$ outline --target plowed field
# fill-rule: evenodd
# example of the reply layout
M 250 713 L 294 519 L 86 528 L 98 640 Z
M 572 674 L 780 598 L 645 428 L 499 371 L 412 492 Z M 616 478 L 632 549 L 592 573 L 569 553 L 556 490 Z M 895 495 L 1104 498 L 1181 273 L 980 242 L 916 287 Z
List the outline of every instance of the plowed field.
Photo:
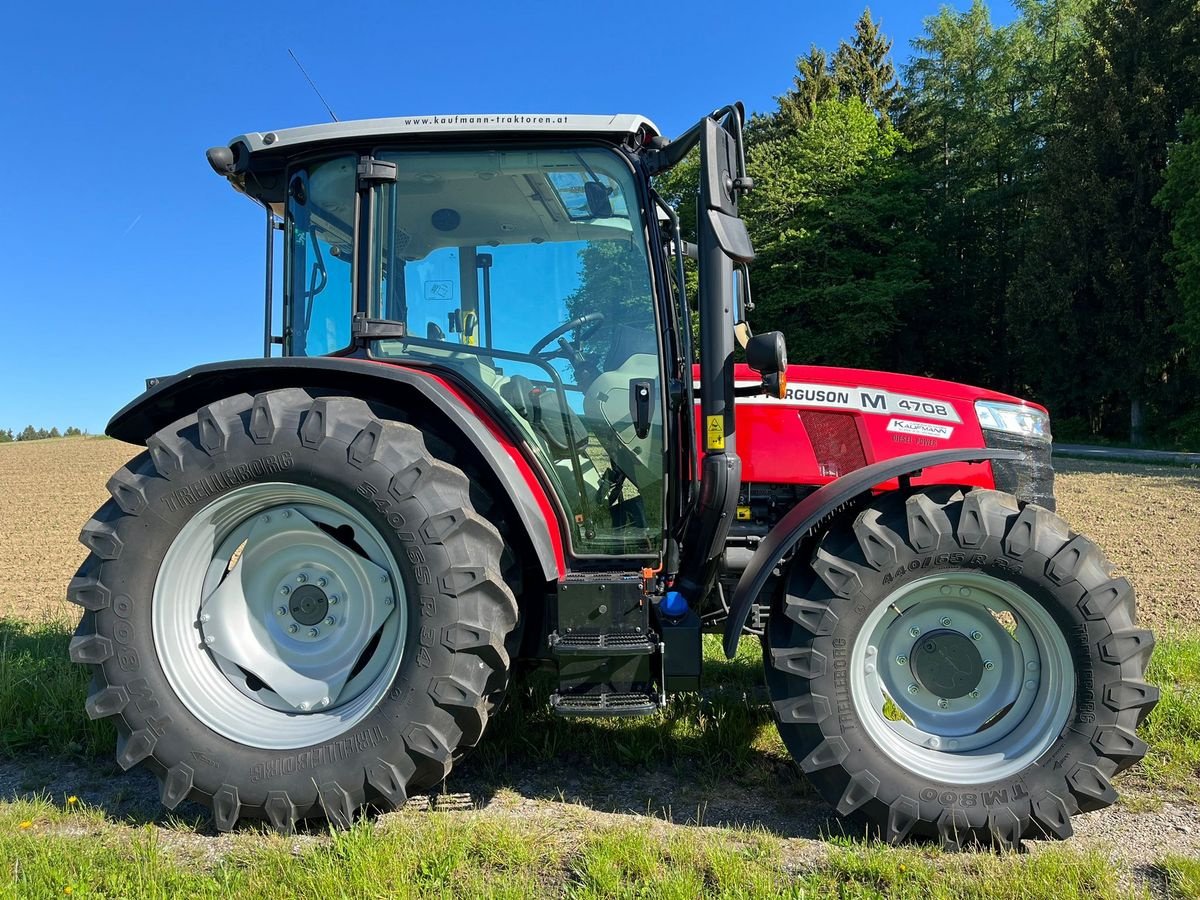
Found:
M 1136 587 L 1143 621 L 1156 629 L 1171 632 L 1196 628 L 1200 618 L 1200 471 L 1185 469 L 1060 460 L 1056 486 L 1060 512 L 1074 528 L 1096 540 L 1121 572 L 1129 577 Z M 110 439 L 74 438 L 0 444 L 0 615 L 13 615 L 32 620 L 74 618 L 79 612 L 64 601 L 65 587 L 86 553 L 76 540 L 80 528 L 107 496 L 105 484 L 111 473 L 141 449 Z

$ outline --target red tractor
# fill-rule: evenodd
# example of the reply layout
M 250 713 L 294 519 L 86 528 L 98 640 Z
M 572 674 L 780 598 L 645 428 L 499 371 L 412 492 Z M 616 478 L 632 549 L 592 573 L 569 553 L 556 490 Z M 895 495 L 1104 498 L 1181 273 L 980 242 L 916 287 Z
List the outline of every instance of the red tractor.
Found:
M 645 716 L 700 683 L 703 633 L 721 632 L 729 656 L 745 633 L 761 638 L 767 686 L 785 745 L 827 801 L 891 841 L 926 836 L 949 846 L 1071 834 L 1071 816 L 1115 802 L 1111 779 L 1146 752 L 1134 730 L 1158 698 L 1144 677 L 1154 638 L 1136 625 L 1133 591 L 1092 543 L 1055 515 L 1047 411 L 1017 398 L 929 378 L 787 364 L 779 333 L 751 335 L 746 319 L 751 244 L 736 205 L 753 183 L 745 172 L 740 104 L 720 109 L 671 142 L 642 117 L 484 115 L 351 121 L 245 135 L 207 153 L 213 169 L 266 210 L 266 358 L 205 365 L 157 381 L 112 419 L 106 433 L 147 448 L 108 481 L 111 498 L 81 531 L 90 555 L 68 589 L 84 611 L 70 655 L 94 671 L 87 713 L 115 719 L 121 767 L 144 763 L 161 779 L 163 804 L 207 803 L 220 830 L 249 817 L 285 830 L 310 817 L 345 825 L 365 806 L 391 808 L 440 783 L 498 710 L 515 663 L 536 663 L 558 673 L 552 709 L 563 716 Z M 697 233 L 689 244 L 651 180 L 700 148 Z M 282 336 L 272 336 L 272 271 L 277 232 L 282 232 Z M 683 257 L 698 264 L 696 297 L 684 291 Z M 699 318 L 698 360 L 693 360 L 692 313 Z

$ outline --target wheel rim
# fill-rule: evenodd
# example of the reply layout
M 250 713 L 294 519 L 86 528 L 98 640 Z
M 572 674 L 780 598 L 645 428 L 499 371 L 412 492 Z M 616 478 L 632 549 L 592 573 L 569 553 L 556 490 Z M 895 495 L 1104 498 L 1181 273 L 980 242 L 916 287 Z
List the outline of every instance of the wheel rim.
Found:
M 887 754 L 910 771 L 932 780 L 960 784 L 996 781 L 1015 774 L 1033 763 L 1054 743 L 1067 719 L 1074 697 L 1074 665 L 1063 633 L 1042 605 L 1018 586 L 983 573 L 947 573 L 923 577 L 889 595 L 870 613 L 851 652 L 850 679 L 854 706 L 868 733 Z
M 396 562 L 377 530 L 352 506 L 325 491 L 303 485 L 272 483 L 243 486 L 212 502 L 190 519 L 169 547 L 155 583 L 152 614 L 155 645 L 163 668 L 181 702 L 209 728 L 238 743 L 269 749 L 295 748 L 331 739 L 359 723 L 387 693 L 398 670 L 407 632 L 407 603 Z

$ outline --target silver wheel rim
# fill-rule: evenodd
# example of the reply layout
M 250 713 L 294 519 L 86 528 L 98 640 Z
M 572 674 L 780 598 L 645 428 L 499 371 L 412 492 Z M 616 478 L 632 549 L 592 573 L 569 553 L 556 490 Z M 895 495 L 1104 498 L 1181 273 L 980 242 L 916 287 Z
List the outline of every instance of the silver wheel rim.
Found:
M 396 562 L 377 530 L 353 507 L 321 489 L 295 484 L 269 483 L 241 487 L 208 504 L 188 521 L 167 550 L 154 587 L 152 626 L 158 658 L 176 694 L 192 714 L 212 730 L 238 743 L 266 749 L 289 749 L 331 740 L 363 720 L 387 693 L 398 671 L 407 631 L 407 603 Z
M 946 573 L 923 577 L 890 594 L 870 613 L 851 650 L 850 679 L 853 705 L 868 734 L 894 761 L 926 779 L 955 784 L 977 784 L 1008 778 L 1032 764 L 1054 743 L 1067 719 L 1074 697 L 1074 665 L 1063 633 L 1040 603 L 1014 584 L 983 573 Z

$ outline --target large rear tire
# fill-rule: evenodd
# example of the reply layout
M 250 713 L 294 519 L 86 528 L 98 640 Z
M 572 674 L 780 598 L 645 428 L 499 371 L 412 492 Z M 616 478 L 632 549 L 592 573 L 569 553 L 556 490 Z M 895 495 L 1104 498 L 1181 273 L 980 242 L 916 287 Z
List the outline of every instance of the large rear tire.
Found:
M 1158 699 L 1158 690 L 1143 679 L 1154 641 L 1151 632 L 1137 628 L 1133 589 L 1124 578 L 1115 578 L 1099 549 L 1052 513 L 996 491 L 936 488 L 906 496 L 892 495 L 832 524 L 807 558 L 792 560 L 786 588 L 774 603 L 764 644 L 767 678 L 782 739 L 820 793 L 844 816 L 851 816 L 892 843 L 911 837 L 936 837 L 948 849 L 981 842 L 1010 847 L 1026 837 L 1068 838 L 1073 814 L 1105 807 L 1117 799 L 1109 778 L 1141 759 L 1147 749 L 1134 730 Z
M 124 769 L 143 762 L 159 777 L 168 809 L 189 798 L 210 805 L 217 828 L 228 831 L 242 818 L 266 819 L 277 829 L 290 830 L 302 819 L 323 817 L 346 826 L 363 806 L 400 807 L 410 794 L 443 781 L 459 753 L 477 743 L 507 683 L 509 660 L 504 642 L 517 625 L 517 605 L 500 572 L 504 545 L 497 530 L 473 510 L 464 472 L 431 456 L 416 428 L 378 416 L 360 399 L 312 396 L 297 388 L 219 400 L 161 431 L 107 484 L 112 497 L 84 527 L 80 540 L 92 551 L 69 588 L 69 598 L 86 609 L 71 645 L 72 660 L 93 667 L 88 715 L 114 718 L 118 732 L 117 760 Z

